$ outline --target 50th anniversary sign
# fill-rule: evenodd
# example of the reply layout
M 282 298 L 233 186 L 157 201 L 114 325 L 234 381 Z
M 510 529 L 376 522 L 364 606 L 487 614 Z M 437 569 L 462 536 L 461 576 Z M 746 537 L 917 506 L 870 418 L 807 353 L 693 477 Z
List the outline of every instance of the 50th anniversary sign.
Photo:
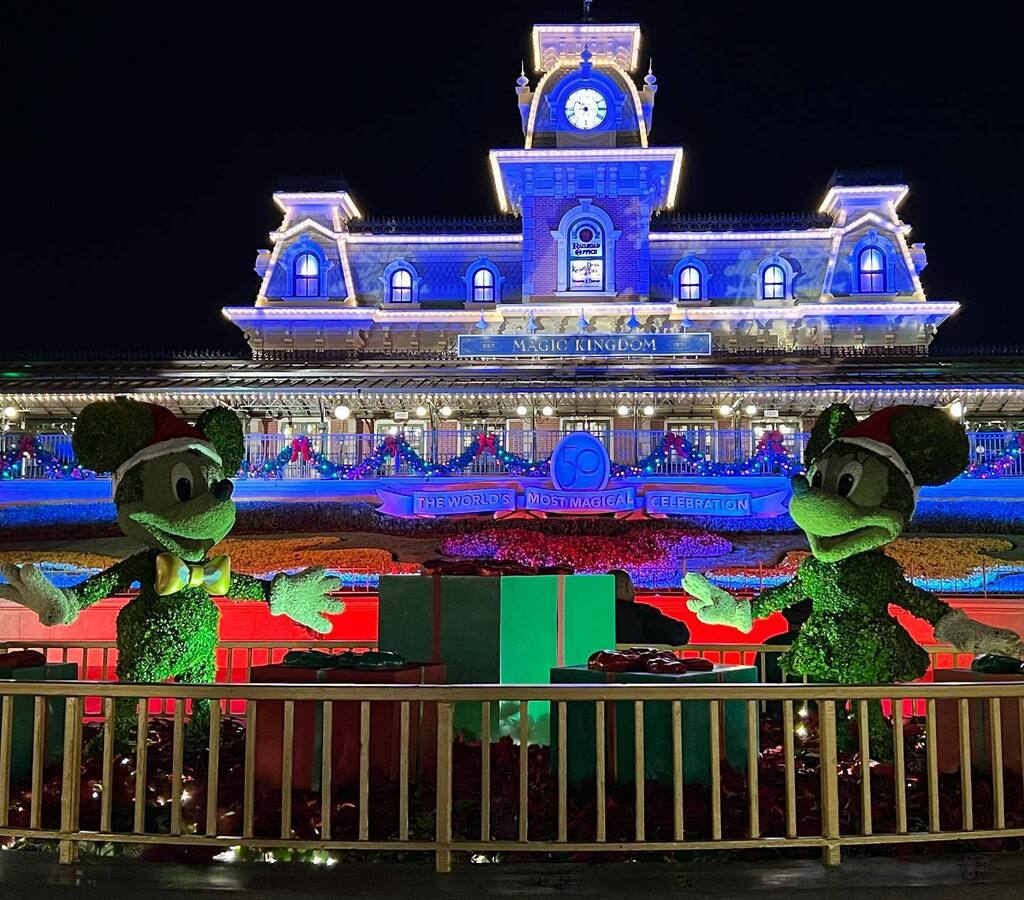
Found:
M 657 516 L 721 516 L 778 515 L 784 512 L 788 491 L 776 488 L 756 494 L 748 489 L 734 490 L 727 483 L 708 490 L 692 485 L 675 488 L 631 484 L 609 486 L 611 465 L 606 448 L 597 438 L 585 431 L 564 436 L 549 460 L 551 486 L 534 484 L 476 485 L 404 491 L 377 489 L 382 503 L 378 512 L 399 517 L 428 517 L 491 513 L 500 514 L 518 511 L 568 515 L 643 512 Z

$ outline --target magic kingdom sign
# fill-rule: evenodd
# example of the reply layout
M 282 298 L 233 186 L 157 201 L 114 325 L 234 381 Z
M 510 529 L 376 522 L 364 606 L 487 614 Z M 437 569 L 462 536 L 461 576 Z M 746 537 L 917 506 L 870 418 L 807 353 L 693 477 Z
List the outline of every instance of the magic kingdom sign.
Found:
M 609 357 L 634 356 L 706 356 L 712 353 L 711 333 L 707 332 L 687 332 L 683 333 L 634 334 L 518 335 L 459 335 L 457 352 L 460 357 Z
M 497 484 L 492 481 L 426 488 L 421 485 L 408 491 L 378 488 L 377 493 L 382 503 L 377 512 L 398 517 L 429 517 L 492 513 L 498 518 L 517 515 L 543 517 L 550 514 L 575 515 L 614 514 L 621 516 L 644 514 L 654 517 L 677 516 L 775 516 L 786 512 L 789 490 L 786 486 L 752 487 L 747 479 L 716 478 L 713 486 L 702 484 L 630 484 L 610 485 L 611 464 L 607 449 L 595 436 L 587 432 L 574 432 L 561 440 L 550 458 L 550 485 L 516 482 Z

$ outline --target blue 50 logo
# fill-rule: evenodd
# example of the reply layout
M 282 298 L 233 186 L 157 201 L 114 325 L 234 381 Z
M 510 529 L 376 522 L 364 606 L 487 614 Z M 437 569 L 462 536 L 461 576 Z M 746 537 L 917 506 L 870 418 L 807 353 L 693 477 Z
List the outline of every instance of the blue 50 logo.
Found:
M 587 432 L 574 432 L 564 437 L 558 444 L 551 457 L 550 472 L 555 487 L 559 490 L 583 491 L 592 490 L 602 490 L 606 487 L 610 474 L 611 465 L 608 453 L 604 445 L 593 435 Z

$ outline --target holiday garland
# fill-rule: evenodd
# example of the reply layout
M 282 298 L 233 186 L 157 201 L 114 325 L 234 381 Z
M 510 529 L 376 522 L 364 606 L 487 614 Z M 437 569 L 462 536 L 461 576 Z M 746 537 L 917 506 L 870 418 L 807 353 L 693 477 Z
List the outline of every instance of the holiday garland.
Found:
M 240 471 L 239 477 L 279 478 L 287 466 L 300 460 L 315 469 L 325 478 L 351 480 L 372 477 L 390 460 L 402 465 L 412 474 L 424 477 L 462 475 L 478 458 L 490 454 L 514 477 L 547 477 L 550 469 L 550 455 L 540 460 L 532 461 L 507 449 L 493 433 L 479 433 L 460 454 L 443 463 L 430 463 L 401 435 L 387 435 L 366 458 L 355 464 L 335 463 L 310 445 L 308 436 L 296 437 L 272 459 L 258 465 L 251 464 Z M 690 464 L 694 475 L 714 476 L 725 475 L 775 474 L 776 468 L 782 475 L 790 476 L 804 472 L 803 466 L 791 456 L 783 444 L 781 432 L 768 432 L 760 439 L 753 454 L 741 463 L 716 463 L 697 451 L 685 437 L 670 431 L 663 435 L 652 452 L 632 465 L 612 463 L 611 474 L 615 477 L 641 477 L 654 473 L 675 458 Z
M 42 467 L 47 478 L 60 479 L 86 479 L 95 477 L 95 473 L 76 464 L 62 462 L 41 444 L 38 436 L 25 434 L 17 445 L 0 457 L 0 479 L 10 480 L 23 474 L 23 464 L 29 460 Z

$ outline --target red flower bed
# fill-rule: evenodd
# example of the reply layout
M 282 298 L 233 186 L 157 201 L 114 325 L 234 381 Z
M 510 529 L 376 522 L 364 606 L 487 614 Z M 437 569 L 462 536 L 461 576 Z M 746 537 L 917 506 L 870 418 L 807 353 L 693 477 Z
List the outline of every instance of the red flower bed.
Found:
M 731 542 L 715 534 L 690 529 L 640 526 L 621 536 L 551 535 L 528 529 L 491 529 L 448 537 L 441 541 L 439 549 L 445 555 L 463 558 L 512 560 L 528 566 L 569 566 L 579 573 L 603 573 L 615 569 L 627 570 L 637 586 L 655 588 L 678 587 L 682 573 L 682 560 L 689 558 L 702 558 L 723 555 L 731 550 Z

